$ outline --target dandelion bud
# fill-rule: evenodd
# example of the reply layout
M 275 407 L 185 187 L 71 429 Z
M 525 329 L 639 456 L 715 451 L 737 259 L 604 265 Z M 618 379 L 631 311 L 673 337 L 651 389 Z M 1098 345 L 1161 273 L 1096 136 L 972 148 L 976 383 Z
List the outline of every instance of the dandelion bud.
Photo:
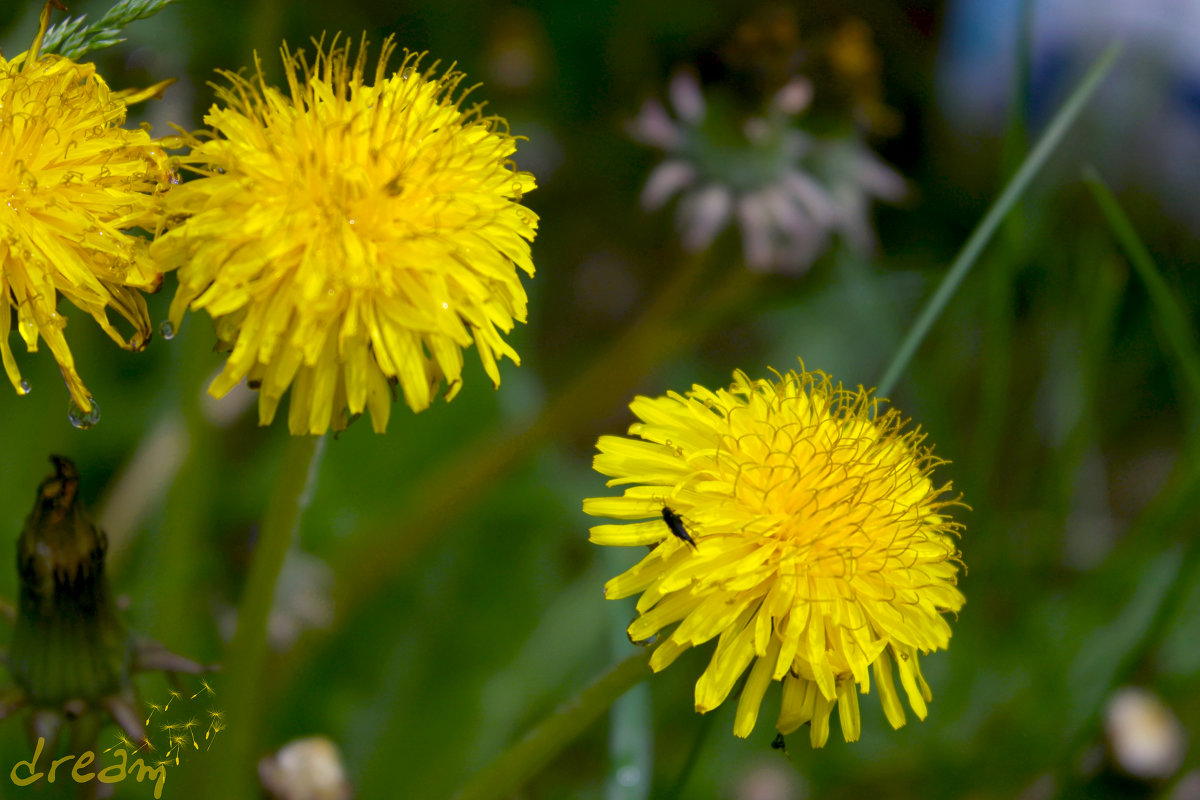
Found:
M 145 742 L 146 736 L 131 677 L 134 672 L 153 670 L 194 673 L 212 670 L 171 652 L 157 642 L 132 635 L 120 619 L 105 576 L 107 537 L 93 524 L 79 496 L 79 478 L 75 466 L 67 457 L 51 456 L 55 471 L 38 488 L 37 498 L 18 541 L 19 602 L 7 667 L 16 685 L 16 691 L 0 699 L 0 719 L 26 706 L 32 706 L 34 734 L 54 741 L 63 721 L 96 710 L 105 710 L 135 743 Z
M 133 659 L 128 633 L 116 614 L 104 570 L 107 538 L 91 521 L 78 494 L 79 480 L 74 464 L 64 457 L 52 456 L 55 473 L 43 481 L 18 543 L 19 607 L 9 659 L 9 670 L 34 707 L 58 706 L 73 700 L 96 700 L 119 690 L 126 682 Z

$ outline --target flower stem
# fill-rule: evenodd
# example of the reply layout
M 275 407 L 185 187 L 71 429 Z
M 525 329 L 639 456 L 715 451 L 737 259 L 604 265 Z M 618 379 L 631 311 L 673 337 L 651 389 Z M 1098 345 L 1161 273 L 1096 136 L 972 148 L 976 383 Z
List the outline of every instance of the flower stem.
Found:
M 578 694 L 541 722 L 522 739 L 504 752 L 454 796 L 454 800 L 501 800 L 508 797 L 530 777 L 537 772 L 607 710 L 618 698 L 651 674 L 648 665 L 648 652 L 639 651 L 611 668 L 608 672 Z
M 237 627 L 225 666 L 225 679 L 217 700 L 228 714 L 228 731 L 222 740 L 221 769 L 213 770 L 209 796 L 223 800 L 256 797 L 252 782 L 258 749 L 258 725 L 265 692 L 264 671 L 268 647 L 267 625 L 275 594 L 275 588 L 286 554 L 292 543 L 301 516 L 310 501 L 326 441 L 325 437 L 295 436 L 288 439 L 261 527 L 238 613 Z
M 911 327 L 878 384 L 877 394 L 885 398 L 890 394 L 920 345 L 972 267 L 1002 221 L 1046 162 L 1118 58 L 1121 48 L 1115 44 L 1107 48 L 1060 109 L 1030 153 L 967 240 L 937 289 Z

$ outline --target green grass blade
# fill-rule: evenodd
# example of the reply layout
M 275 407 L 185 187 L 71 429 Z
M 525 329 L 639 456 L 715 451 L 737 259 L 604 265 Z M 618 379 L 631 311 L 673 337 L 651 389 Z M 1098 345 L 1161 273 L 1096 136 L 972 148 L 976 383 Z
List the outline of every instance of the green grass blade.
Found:
M 651 710 L 651 693 L 649 683 L 640 683 L 614 702 L 610 715 L 610 734 L 609 739 L 610 771 L 606 786 L 606 800 L 646 800 L 649 796 L 653 771 L 653 728 Z
M 609 750 L 610 763 L 605 792 L 605 800 L 648 800 L 653 772 L 653 728 L 651 691 L 648 684 L 640 683 L 615 701 L 610 713 Z M 627 657 L 631 648 L 626 628 L 637 612 L 632 597 L 619 601 L 610 601 L 605 604 L 609 619 L 611 651 L 615 658 Z M 607 574 L 618 574 L 625 569 L 628 561 L 627 554 L 608 547 L 602 555 Z
M 709 732 L 710 732 L 718 715 L 715 711 L 699 717 L 692 744 L 684 763 L 671 789 L 660 800 L 678 800 L 684 796 L 683 792 L 686 789 L 694 769 L 698 762 Z
M 1165 351 L 1173 356 L 1188 393 L 1192 425 L 1200 421 L 1200 352 L 1196 345 L 1196 337 L 1173 291 L 1158 269 L 1148 250 L 1114 196 L 1095 169 L 1089 166 L 1084 170 L 1084 180 L 1115 236 L 1147 290 L 1155 311 L 1154 324 Z
M 979 421 L 971 447 L 974 454 L 965 485 L 970 496 L 982 496 L 994 478 L 1004 443 L 1009 440 L 1009 412 L 1013 399 L 1013 340 L 1017 321 L 1014 313 L 1016 276 L 1028 262 L 1030 217 L 1024 203 L 1017 200 L 996 233 L 997 241 L 983 269 L 985 278 L 981 324 L 980 362 L 990 365 L 980 375 L 980 395 L 975 412 Z M 1001 178 L 1006 181 L 1014 176 L 1029 152 L 1029 111 L 1031 93 L 1032 37 L 1034 0 L 1018 0 L 1016 40 L 1008 110 L 1001 148 Z
M 1014 64 L 1008 113 L 1002 140 L 1002 173 L 1006 178 L 1013 174 L 1026 154 L 1029 122 L 1028 108 L 1032 94 L 1031 84 L 1033 9 L 1034 0 L 1018 0 L 1017 11 L 1017 34 L 1014 52 Z
M 937 289 L 912 326 L 878 384 L 878 395 L 886 397 L 891 392 L 918 348 L 1004 218 L 1058 145 L 1118 58 L 1121 48 L 1115 44 L 1107 48 L 1060 109 L 1026 159 L 966 242 Z

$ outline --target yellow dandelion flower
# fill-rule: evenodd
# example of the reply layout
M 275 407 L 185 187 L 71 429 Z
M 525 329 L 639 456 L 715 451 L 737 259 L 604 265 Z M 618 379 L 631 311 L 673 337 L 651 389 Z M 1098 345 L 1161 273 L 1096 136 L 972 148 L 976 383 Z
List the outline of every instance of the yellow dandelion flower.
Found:
M 159 93 L 169 82 L 145 90 L 112 92 L 93 66 L 39 51 L 49 19 L 48 3 L 31 49 L 9 60 L 0 55 L 0 195 L 6 199 L 0 210 L 0 348 L 5 372 L 20 395 L 31 391 L 18 369 L 9 341 L 12 319 L 9 307 L 15 308 L 18 331 L 30 353 L 43 337 L 59 366 L 81 421 L 95 413 L 92 398 L 79 375 L 63 332 L 68 319 L 56 309 L 59 295 L 92 316 L 112 339 L 126 349 L 143 349 L 152 333 L 143 291 L 155 291 L 163 278 L 148 253 L 147 241 L 126 231 L 139 227 L 153 231 L 157 228 L 156 198 L 170 183 L 171 173 L 161 140 L 153 140 L 145 130 L 123 129 L 127 106 Z M 127 340 L 114 328 L 106 313 L 111 307 L 136 329 Z
M 260 64 L 253 79 L 222 72 L 231 85 L 217 89 L 219 100 L 204 119 L 216 132 L 207 141 L 195 141 L 187 162 L 202 175 L 168 195 L 167 207 L 180 224 L 156 242 L 152 252 L 168 267 L 179 267 L 179 288 L 170 311 L 171 325 L 179 326 L 186 308 L 207 310 L 214 320 L 219 341 L 231 354 L 209 391 L 219 397 L 243 379 L 259 390 L 259 422 L 268 424 L 290 385 L 289 429 L 296 435 L 344 428 L 350 418 L 368 409 L 375 431 L 384 432 L 396 383 L 414 412 L 426 408 L 443 379 L 450 399 L 461 388 L 462 348 L 474 343 L 492 384 L 499 386 L 498 356 L 520 361 L 501 335 L 526 317 L 526 297 L 517 269 L 533 275 L 530 247 L 538 218 L 518 201 L 535 186 L 532 174 L 516 171 L 510 159 L 517 146 L 501 118 L 483 116 L 479 106 L 462 109 L 461 72 L 419 71 L 420 56 L 409 54 L 389 77 L 386 67 L 395 45 L 387 39 L 370 85 L 365 82 L 366 41 L 355 58 L 336 38 L 327 50 L 319 40 L 314 62 L 283 47 L 290 97 L 265 84 Z
M 749 667 L 737 708 L 734 733 L 745 738 L 754 728 L 763 696 L 773 680 L 782 682 L 782 705 L 776 728 L 786 735 L 808 721 L 813 746 L 824 746 L 835 704 L 846 741 L 857 740 L 860 728 L 857 692 L 868 693 L 873 672 L 886 718 L 896 728 L 906 722 L 892 667 L 914 712 L 923 720 L 931 694 L 918 665 L 918 654 L 947 647 L 951 629 L 942 613 L 959 611 L 965 600 L 956 587 L 958 554 L 953 537 L 961 527 L 945 515 L 949 485 L 934 486 L 930 470 L 942 463 L 893 408 L 883 412 L 870 392 L 834 387 L 826 375 L 801 371 L 757 381 L 738 371 L 730 388 L 713 391 L 697 385 L 685 395 L 635 398 L 630 407 L 638 419 L 627 437 L 601 436 L 594 466 L 613 486 L 631 484 L 620 497 L 585 499 L 584 511 L 594 516 L 643 521 L 592 527 L 592 543 L 653 548 L 637 565 L 605 584 L 607 598 L 641 595 L 628 633 L 634 641 L 647 641 L 674 624 L 650 658 L 652 669 L 661 671 L 688 648 L 718 638 L 715 654 L 695 686 L 695 706 L 701 714 L 720 706 Z

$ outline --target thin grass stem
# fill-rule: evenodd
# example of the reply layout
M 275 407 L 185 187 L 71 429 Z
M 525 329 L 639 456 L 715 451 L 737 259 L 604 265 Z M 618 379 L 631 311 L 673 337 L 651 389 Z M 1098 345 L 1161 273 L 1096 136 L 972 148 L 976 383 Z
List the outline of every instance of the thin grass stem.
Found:
M 633 688 L 615 701 L 610 713 L 609 752 L 609 773 L 605 792 L 606 800 L 646 800 L 649 796 L 654 767 L 652 698 L 649 684 L 642 684 Z M 610 629 L 610 651 L 615 658 L 626 657 L 630 648 L 627 626 L 631 617 L 636 611 L 631 598 L 606 603 Z M 602 556 L 608 575 L 625 570 L 628 555 L 615 548 L 606 548 Z
M 883 397 L 889 396 L 922 342 L 947 305 L 1002 221 L 1044 165 L 1117 60 L 1122 48 L 1115 44 L 1107 48 L 1059 110 L 1033 149 L 967 240 L 937 289 L 912 325 L 878 384 L 878 394 Z

